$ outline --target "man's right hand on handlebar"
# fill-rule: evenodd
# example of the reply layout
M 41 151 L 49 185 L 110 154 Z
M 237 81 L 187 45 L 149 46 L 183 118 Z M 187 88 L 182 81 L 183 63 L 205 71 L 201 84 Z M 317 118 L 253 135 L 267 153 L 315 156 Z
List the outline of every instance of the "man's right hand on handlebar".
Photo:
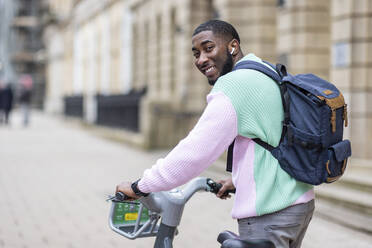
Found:
M 117 192 L 121 192 L 123 193 L 127 196 L 134 200 L 141 198 L 135 194 L 131 187 L 132 183 L 130 182 L 123 182 L 116 186 L 116 194 Z
M 232 182 L 232 178 L 229 178 L 225 180 L 221 180 L 217 182 L 223 185 L 222 186 L 218 193 L 217 192 L 217 197 L 224 199 L 231 198 L 231 195 L 229 194 L 223 194 L 228 190 L 234 190 L 235 188 L 235 187 Z

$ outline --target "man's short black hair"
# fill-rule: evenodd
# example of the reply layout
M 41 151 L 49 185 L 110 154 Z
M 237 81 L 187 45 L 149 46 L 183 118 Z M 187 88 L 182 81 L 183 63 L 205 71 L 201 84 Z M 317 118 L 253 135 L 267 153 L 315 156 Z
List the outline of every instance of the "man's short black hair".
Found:
M 215 34 L 220 35 L 224 38 L 226 38 L 229 40 L 236 39 L 240 44 L 240 38 L 235 28 L 230 24 L 224 21 L 218 20 L 210 20 L 206 22 L 201 24 L 195 29 L 193 35 L 191 36 L 194 36 L 201 32 L 206 31 L 212 31 L 214 35 Z

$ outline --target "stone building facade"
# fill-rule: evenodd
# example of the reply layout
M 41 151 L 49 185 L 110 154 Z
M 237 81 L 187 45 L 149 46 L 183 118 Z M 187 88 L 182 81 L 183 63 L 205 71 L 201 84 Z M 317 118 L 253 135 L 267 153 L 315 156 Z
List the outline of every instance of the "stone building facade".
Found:
M 367 152 L 372 143 L 372 128 L 371 101 L 368 102 L 372 86 L 372 69 L 371 65 L 372 51 L 372 0 L 176 0 L 49 0 L 52 11 L 59 14 L 59 21 L 49 27 L 45 37 L 49 56 L 48 69 L 48 86 L 47 111 L 61 113 L 63 109 L 63 97 L 81 95 L 83 107 L 82 117 L 89 123 L 97 123 L 97 94 L 130 96 L 134 92 L 147 92 L 139 99 L 139 126 L 137 132 L 128 132 L 128 140 L 146 148 L 167 147 L 174 145 L 185 136 L 195 123 L 206 105 L 205 97 L 210 89 L 205 79 L 195 68 L 191 51 L 191 38 L 193 30 L 199 24 L 209 19 L 216 18 L 228 21 L 236 27 L 241 37 L 241 45 L 244 53 L 252 52 L 266 60 L 286 64 L 291 73 L 314 73 L 332 81 L 343 91 L 348 103 L 351 116 L 351 123 L 345 134 L 353 141 L 354 155 L 361 158 L 372 158 L 372 154 Z

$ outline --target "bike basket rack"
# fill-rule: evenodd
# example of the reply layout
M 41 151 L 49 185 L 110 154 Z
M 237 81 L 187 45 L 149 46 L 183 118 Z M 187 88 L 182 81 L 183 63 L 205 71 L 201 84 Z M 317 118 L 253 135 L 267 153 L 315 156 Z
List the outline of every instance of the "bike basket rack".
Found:
M 109 216 L 109 225 L 112 230 L 125 237 L 129 239 L 134 239 L 142 237 L 147 237 L 156 236 L 159 228 L 158 221 L 160 219 L 160 215 L 156 213 L 149 210 L 141 204 L 138 200 L 136 201 L 126 201 L 122 202 L 116 201 L 112 201 L 111 209 Z

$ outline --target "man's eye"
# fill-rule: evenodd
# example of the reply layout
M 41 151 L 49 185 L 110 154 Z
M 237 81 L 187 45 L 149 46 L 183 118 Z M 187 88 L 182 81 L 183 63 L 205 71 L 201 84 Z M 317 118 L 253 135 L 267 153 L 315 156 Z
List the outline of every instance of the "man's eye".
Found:
M 214 47 L 213 46 L 209 46 L 206 48 L 206 52 L 207 50 L 208 52 L 212 51 Z

